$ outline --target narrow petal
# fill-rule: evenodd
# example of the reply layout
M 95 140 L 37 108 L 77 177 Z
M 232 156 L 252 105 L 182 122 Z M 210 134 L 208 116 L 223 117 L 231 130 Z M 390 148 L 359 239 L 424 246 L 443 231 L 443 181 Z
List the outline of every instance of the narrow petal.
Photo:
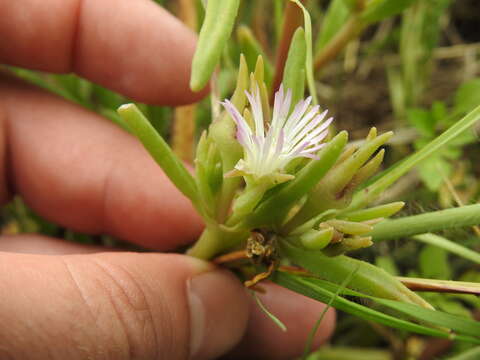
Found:
M 229 100 L 225 100 L 225 101 L 221 103 L 223 105 L 234 121 L 237 127 L 236 137 L 240 144 L 246 149 L 252 151 L 253 142 L 252 137 L 252 132 L 245 119 L 239 112 L 236 108 Z
M 323 124 L 315 129 L 307 135 L 304 137 L 305 141 L 306 141 L 319 142 L 317 141 L 312 140 L 316 138 L 317 138 L 318 135 L 322 133 L 328 134 L 328 126 L 331 121 L 328 121 Z M 323 125 L 328 124 L 325 126 Z
M 302 118 L 297 124 L 291 132 L 291 136 L 292 142 L 296 142 L 295 139 L 303 137 L 314 128 L 319 125 L 323 118 L 325 112 L 320 115 L 315 116 L 318 112 L 319 106 L 317 105 Z M 310 121 L 313 117 L 314 119 Z
M 279 89 L 275 94 L 274 101 L 273 112 L 271 126 L 273 127 L 278 126 L 280 113 L 281 113 L 281 109 L 283 104 L 284 93 L 283 89 L 283 85 L 281 85 Z
M 313 98 L 309 97 L 305 100 L 299 102 L 295 107 L 292 113 L 284 125 L 285 131 L 286 136 L 289 137 L 290 131 L 304 114 L 308 108 L 311 102 L 312 99 Z
M 256 135 L 259 135 L 264 136 L 264 125 L 263 114 L 260 97 L 258 88 L 253 96 L 247 91 L 245 91 L 245 93 L 248 99 L 252 109 L 252 115 L 254 120 L 255 126 L 255 131 Z

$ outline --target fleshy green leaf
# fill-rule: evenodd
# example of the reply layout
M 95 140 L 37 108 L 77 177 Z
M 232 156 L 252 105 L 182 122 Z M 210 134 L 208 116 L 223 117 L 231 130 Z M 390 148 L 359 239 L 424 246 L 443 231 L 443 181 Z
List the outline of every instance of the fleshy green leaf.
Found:
M 306 63 L 305 65 L 307 82 L 309 90 L 309 92 L 312 97 L 312 102 L 314 105 L 319 103 L 318 102 L 314 80 L 313 67 L 312 30 L 311 19 L 310 15 L 306 8 L 302 4 L 299 0 L 290 0 L 300 7 L 303 13 L 304 17 L 305 40 L 306 42 Z
M 374 226 L 373 231 L 367 235 L 371 235 L 374 241 L 387 240 L 395 239 L 413 235 L 442 230 L 450 228 L 456 228 L 480 224 L 480 204 L 474 204 L 465 206 L 436 211 L 392 220 L 386 220 Z
M 432 308 L 427 302 L 406 287 L 399 281 L 383 270 L 369 263 L 341 255 L 342 256 L 329 257 L 319 252 L 304 250 L 291 244 L 286 241 L 279 241 L 279 248 L 282 254 L 297 264 L 322 278 L 337 284 L 341 284 L 344 278 L 354 271 L 355 273 L 348 287 L 372 296 L 412 303 L 428 308 Z
M 169 178 L 181 192 L 191 200 L 194 205 L 198 206 L 197 189 L 194 178 L 192 176 L 162 137 L 158 134 L 150 123 L 143 115 L 137 107 L 133 104 L 124 104 L 118 110 L 119 114 L 128 125 L 129 129 L 135 134 L 157 163 L 164 171 Z
M 298 28 L 295 32 L 292 38 L 284 70 L 282 83 L 286 90 L 290 89 L 292 92 L 292 109 L 295 104 L 303 98 L 305 86 L 305 74 L 306 52 L 306 47 L 305 34 L 303 28 Z
M 190 86 L 192 90 L 197 91 L 201 90 L 207 83 L 219 60 L 225 45 L 231 34 L 240 2 L 240 0 L 209 0 L 207 6 L 205 19 L 200 32 L 196 50 L 192 64 L 192 72 L 190 82 Z

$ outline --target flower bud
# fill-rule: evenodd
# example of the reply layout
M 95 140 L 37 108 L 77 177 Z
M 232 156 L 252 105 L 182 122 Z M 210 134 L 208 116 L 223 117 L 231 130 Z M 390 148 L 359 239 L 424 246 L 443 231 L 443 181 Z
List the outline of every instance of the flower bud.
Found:
M 331 227 L 319 230 L 312 229 L 306 232 L 300 236 L 300 241 L 305 248 L 312 250 L 320 250 L 324 248 L 329 244 L 332 239 L 334 234 L 334 229 Z

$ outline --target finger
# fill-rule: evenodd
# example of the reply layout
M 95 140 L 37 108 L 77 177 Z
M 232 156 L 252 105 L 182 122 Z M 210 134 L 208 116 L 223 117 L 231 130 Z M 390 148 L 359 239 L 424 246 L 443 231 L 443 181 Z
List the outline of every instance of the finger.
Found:
M 84 77 L 141 102 L 163 104 L 180 104 L 192 102 L 202 96 L 189 91 L 190 64 L 197 36 L 178 20 L 152 1 L 148 0 L 51 0 L 40 2 L 34 0 L 0 1 L 0 13 L 2 17 L 0 24 L 0 36 L 2 43 L 0 50 L 0 62 L 39 70 L 64 73 L 75 72 Z
M 0 308 L 0 336 L 2 343 L 0 350 L 0 358 L 14 358 L 43 359 L 50 358 L 75 359 L 98 358 L 121 359 L 187 359 L 190 355 L 195 359 L 213 359 L 224 353 L 240 339 L 246 325 L 248 308 L 243 287 L 228 272 L 211 269 L 205 262 L 179 255 L 141 254 L 127 253 L 60 256 L 47 256 L 0 253 L 0 290 L 2 301 Z
M 225 358 L 234 359 L 290 359 L 301 355 L 314 324 L 324 310 L 325 305 L 270 283 L 262 283 L 261 286 L 266 290 L 266 294 L 260 296 L 263 305 L 283 322 L 287 327 L 287 332 L 281 331 L 260 309 L 254 300 L 250 297 L 250 316 L 246 334 L 243 339 L 233 352 Z M 49 237 L 33 235 L 18 235 L 16 236 L 2 237 L 0 243 L 0 251 L 6 251 L 54 255 L 67 254 L 76 254 L 101 251 L 101 247 L 87 246 L 80 244 L 67 242 Z M 332 308 L 325 315 L 317 332 L 312 345 L 312 350 L 324 343 L 331 336 L 335 323 L 335 314 Z
M 287 331 L 281 329 L 263 312 L 255 301 L 251 301 L 250 315 L 246 334 L 229 359 L 242 359 L 247 357 L 251 359 L 292 359 L 300 356 L 303 352 L 311 331 L 327 305 L 271 283 L 262 283 L 261 286 L 266 290 L 265 294 L 256 294 L 266 309 L 280 319 L 286 327 Z M 312 350 L 326 342 L 332 334 L 335 326 L 335 313 L 334 309 L 329 309 L 325 314 L 312 342 Z
M 2 173 L 0 194 L 4 193 L 3 201 L 7 199 L 6 173 L 16 192 L 20 193 L 29 206 L 48 219 L 78 231 L 90 233 L 108 233 L 144 246 L 161 250 L 170 249 L 189 242 L 197 237 L 202 227 L 201 221 L 189 202 L 173 185 L 136 139 L 104 119 L 70 103 L 32 87 L 11 79 L 0 79 L 0 119 L 3 105 L 4 122 L 0 121 L 0 139 L 7 137 L 0 151 L 0 169 L 7 170 Z
M 19 234 L 17 235 L 5 235 L 0 237 L 0 252 L 8 252 L 28 254 L 57 255 L 80 254 L 85 254 L 103 252 L 107 250 L 116 250 L 114 249 L 108 249 L 104 247 L 85 244 L 76 243 L 41 235 L 33 234 Z

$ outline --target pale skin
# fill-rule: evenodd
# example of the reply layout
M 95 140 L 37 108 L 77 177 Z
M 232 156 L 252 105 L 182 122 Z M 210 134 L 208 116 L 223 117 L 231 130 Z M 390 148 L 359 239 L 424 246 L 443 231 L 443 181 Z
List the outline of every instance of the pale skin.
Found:
M 194 359 L 237 358 L 288 359 L 301 353 L 308 333 L 325 306 L 271 284 L 262 284 L 267 290 L 263 303 L 286 324 L 290 331 L 283 333 L 255 306 L 240 282 L 226 271 L 187 256 L 161 253 L 130 253 L 85 246 L 32 234 L 0 238 L 0 359 Z M 187 200 L 178 192 L 135 139 L 108 121 L 80 107 L 17 80 L 4 72 L 0 77 L 0 201 L 5 205 L 14 194 L 20 194 L 29 206 L 47 219 L 76 230 L 88 233 L 106 233 L 152 250 L 167 251 L 190 242 L 199 235 L 203 225 Z M 18 0 L 0 2 L 0 63 L 57 73 L 72 72 L 142 102 L 169 105 L 187 104 L 200 98 L 206 93 L 194 94 L 188 90 L 191 57 L 195 47 L 196 36 L 171 15 L 148 0 Z M 334 311 L 328 311 L 315 340 L 316 347 L 327 340 L 334 327 Z

